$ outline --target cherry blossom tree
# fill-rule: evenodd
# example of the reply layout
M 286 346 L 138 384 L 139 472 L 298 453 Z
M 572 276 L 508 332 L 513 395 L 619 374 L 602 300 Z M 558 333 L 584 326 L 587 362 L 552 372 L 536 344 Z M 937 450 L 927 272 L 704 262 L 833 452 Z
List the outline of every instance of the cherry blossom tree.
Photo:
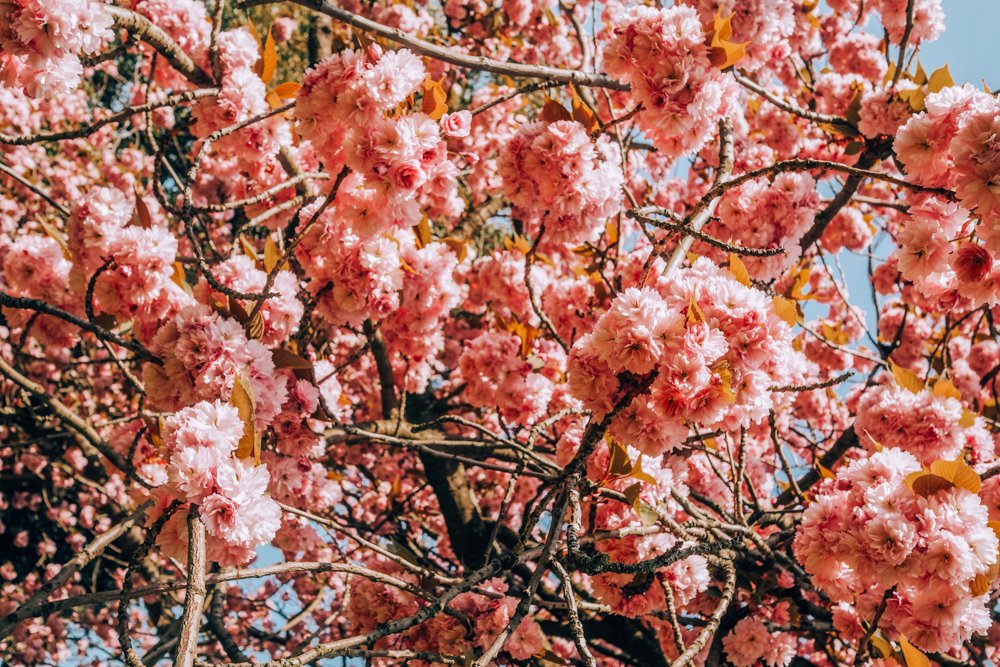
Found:
M 0 659 L 11 665 L 91 664 L 304 667 L 308 665 L 717 665 L 782 667 L 988 665 L 1000 659 L 998 372 L 1000 368 L 1000 103 L 995 92 L 953 81 L 945 63 L 921 63 L 920 48 L 945 30 L 941 0 L 680 0 L 667 6 L 588 1 L 194 0 L 0 0 Z

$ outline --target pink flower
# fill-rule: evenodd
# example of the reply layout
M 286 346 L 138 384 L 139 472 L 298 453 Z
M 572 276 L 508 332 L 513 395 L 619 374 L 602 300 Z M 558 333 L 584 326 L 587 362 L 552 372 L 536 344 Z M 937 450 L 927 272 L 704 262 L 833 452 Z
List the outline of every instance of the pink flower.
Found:
M 985 248 L 975 243 L 963 242 L 953 256 L 951 263 L 959 280 L 963 282 L 976 282 L 984 280 L 989 273 L 993 266 L 993 258 Z
M 446 137 L 458 138 L 469 136 L 472 120 L 472 116 L 470 111 L 466 110 L 462 110 L 457 112 L 445 114 L 439 122 Z

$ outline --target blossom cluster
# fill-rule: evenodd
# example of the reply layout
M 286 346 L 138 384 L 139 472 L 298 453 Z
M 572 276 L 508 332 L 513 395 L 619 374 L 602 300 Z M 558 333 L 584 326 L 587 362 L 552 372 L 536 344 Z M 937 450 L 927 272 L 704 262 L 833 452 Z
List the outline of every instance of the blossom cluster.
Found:
M 731 243 L 754 248 L 781 248 L 783 253 L 768 257 L 747 257 L 744 263 L 753 279 L 770 280 L 778 277 L 797 262 L 801 254 L 799 241 L 812 226 L 819 203 L 815 180 L 810 175 L 799 173 L 781 173 L 769 183 L 762 180 L 754 180 L 742 186 L 724 198 L 717 209 L 721 225 L 713 229 L 713 234 Z
M 624 390 L 618 374 L 654 375 L 648 400 L 637 400 L 615 417 L 610 432 L 651 456 L 679 447 L 693 422 L 707 429 L 745 427 L 764 418 L 773 405 L 771 387 L 784 384 L 802 367 L 791 344 L 791 329 L 775 312 L 773 306 L 762 293 L 738 282 L 732 275 L 705 259 L 698 259 L 691 268 L 680 272 L 670 280 L 661 280 L 653 287 L 627 289 L 616 298 L 590 334 L 581 337 L 574 346 L 569 363 L 569 384 L 573 394 L 598 416 L 609 413 Z
M 967 450 L 977 462 L 993 460 L 994 442 L 981 417 L 972 415 L 956 397 L 935 394 L 931 388 L 925 388 L 917 392 L 910 391 L 893 382 L 883 382 L 861 395 L 857 404 L 855 430 L 881 445 L 900 449 L 914 456 L 924 466 L 936 460 L 950 460 L 961 457 Z
M 701 148 L 711 135 L 717 120 L 727 113 L 730 104 L 737 95 L 735 84 L 712 64 L 701 20 L 696 9 L 682 5 L 664 9 L 648 7 L 631 7 L 612 24 L 613 34 L 604 47 L 605 69 L 631 85 L 633 98 L 644 107 L 637 117 L 639 125 L 659 149 L 674 157 Z
M 597 142 L 591 139 L 583 125 L 576 121 L 566 120 L 549 123 L 536 121 L 525 125 L 509 142 L 501 155 L 498 170 L 503 180 L 503 192 L 534 231 L 544 225 L 546 238 L 568 243 L 592 240 L 603 228 L 603 221 L 617 210 L 623 180 L 618 159 L 613 156 L 607 139 Z
M 280 509 L 267 493 L 269 478 L 268 470 L 251 459 L 236 457 L 236 450 L 245 429 L 236 407 L 217 401 L 203 401 L 181 410 L 165 419 L 163 437 L 168 478 L 157 499 L 162 504 L 174 499 L 196 505 L 207 532 L 207 558 L 224 566 L 241 565 L 254 558 L 256 547 L 271 542 L 280 524 Z M 187 533 L 186 512 L 178 512 L 169 519 L 158 541 L 166 553 L 182 561 L 186 560 Z
M 870 617 L 884 596 L 887 601 L 880 625 L 905 636 L 911 643 L 927 651 L 950 651 L 974 634 L 985 632 L 991 625 L 986 591 L 974 589 L 974 579 L 986 576 L 997 561 L 998 538 L 988 523 L 988 510 L 973 491 L 949 483 L 927 493 L 918 493 L 911 476 L 922 469 L 916 457 L 897 448 L 886 448 L 841 468 L 834 480 L 828 480 L 805 511 L 794 545 L 795 552 L 817 586 L 835 601 L 855 602 L 862 617 Z
M 13 88 L 22 86 L 31 96 L 52 96 L 66 93 L 78 86 L 83 74 L 83 66 L 78 56 L 93 54 L 112 37 L 113 18 L 102 2 L 95 0 L 19 0 L 0 4 L 0 85 Z
M 158 302 L 165 291 L 170 290 L 173 265 L 177 251 L 177 239 L 167 228 L 136 216 L 136 204 L 134 198 L 116 188 L 97 188 L 76 205 L 69 220 L 67 245 L 73 264 L 70 280 L 80 297 L 92 290 L 95 310 L 127 320 L 140 309 L 147 309 Z
M 286 377 L 276 371 L 271 352 L 257 340 L 249 340 L 242 325 L 234 319 L 224 316 L 201 304 L 194 304 L 184 308 L 161 328 L 152 341 L 151 349 L 163 359 L 163 364 L 149 363 L 144 365 L 142 377 L 151 402 L 163 410 L 174 410 L 231 395 L 239 374 L 245 371 L 256 402 L 256 427 L 265 428 L 279 412 L 287 396 Z
M 897 234 L 899 267 L 904 279 L 911 280 L 926 297 L 953 291 L 977 304 L 996 305 L 1000 271 L 994 258 L 1000 251 L 1000 195 L 996 184 L 1000 181 L 1000 148 L 998 142 L 1000 108 L 993 96 L 966 85 L 947 87 L 926 97 L 926 111 L 912 117 L 896 134 L 894 148 L 911 181 L 924 186 L 954 189 L 958 203 L 943 202 L 933 197 L 918 199 L 910 210 L 910 218 Z
M 456 166 L 448 159 L 447 145 L 442 139 L 442 128 L 425 113 L 405 111 L 402 104 L 417 91 L 425 77 L 425 69 L 419 58 L 406 49 L 384 53 L 376 44 L 363 51 L 344 50 L 333 54 L 307 71 L 298 99 L 295 113 L 300 133 L 309 140 L 326 168 L 334 174 L 346 165 L 353 170 L 351 183 L 344 183 L 347 197 L 337 205 L 344 215 L 356 221 L 355 231 L 366 235 L 416 225 L 420 219 L 417 195 L 438 200 L 444 211 L 454 213 Z M 463 115 L 442 118 L 446 133 L 457 136 L 467 131 L 463 124 L 469 120 Z

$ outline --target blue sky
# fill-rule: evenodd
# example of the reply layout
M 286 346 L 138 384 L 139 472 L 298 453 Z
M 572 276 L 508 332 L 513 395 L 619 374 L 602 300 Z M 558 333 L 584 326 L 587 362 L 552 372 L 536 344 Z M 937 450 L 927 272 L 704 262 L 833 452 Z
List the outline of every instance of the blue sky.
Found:
M 936 42 L 925 44 L 921 49 L 921 59 L 928 72 L 947 62 L 957 83 L 968 82 L 979 85 L 984 76 L 992 91 L 1000 86 L 1000 41 L 997 34 L 997 28 L 1000 24 L 1000 0 L 943 0 L 946 31 Z
M 926 71 L 930 72 L 947 63 L 956 83 L 971 83 L 979 88 L 984 78 L 992 91 L 1000 87 L 1000 38 L 997 34 L 997 28 L 1000 24 L 1000 0 L 943 0 L 946 31 L 935 41 L 921 45 L 919 58 Z M 867 259 L 845 251 L 840 257 L 846 273 L 850 302 L 865 308 L 870 329 L 874 331 L 875 320 L 867 271 Z M 875 249 L 876 257 L 884 258 L 893 248 L 888 239 L 882 239 Z M 825 307 L 818 310 L 807 308 L 807 317 L 825 313 Z

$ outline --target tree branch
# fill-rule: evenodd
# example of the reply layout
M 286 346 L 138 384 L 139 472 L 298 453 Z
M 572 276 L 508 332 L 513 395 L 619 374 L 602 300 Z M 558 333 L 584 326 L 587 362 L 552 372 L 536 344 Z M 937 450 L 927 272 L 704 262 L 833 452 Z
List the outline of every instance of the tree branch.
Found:
M 575 83 L 582 86 L 605 88 L 616 90 L 628 90 L 629 86 L 606 75 L 539 65 L 530 65 L 509 61 L 501 61 L 479 56 L 472 56 L 416 38 L 398 29 L 387 26 L 346 10 L 326 0 L 294 0 L 296 3 L 364 31 L 371 32 L 404 46 L 416 53 L 463 68 L 517 77 L 537 78 L 566 83 Z M 276 0 L 248 0 L 241 5 L 246 8 L 272 3 Z

